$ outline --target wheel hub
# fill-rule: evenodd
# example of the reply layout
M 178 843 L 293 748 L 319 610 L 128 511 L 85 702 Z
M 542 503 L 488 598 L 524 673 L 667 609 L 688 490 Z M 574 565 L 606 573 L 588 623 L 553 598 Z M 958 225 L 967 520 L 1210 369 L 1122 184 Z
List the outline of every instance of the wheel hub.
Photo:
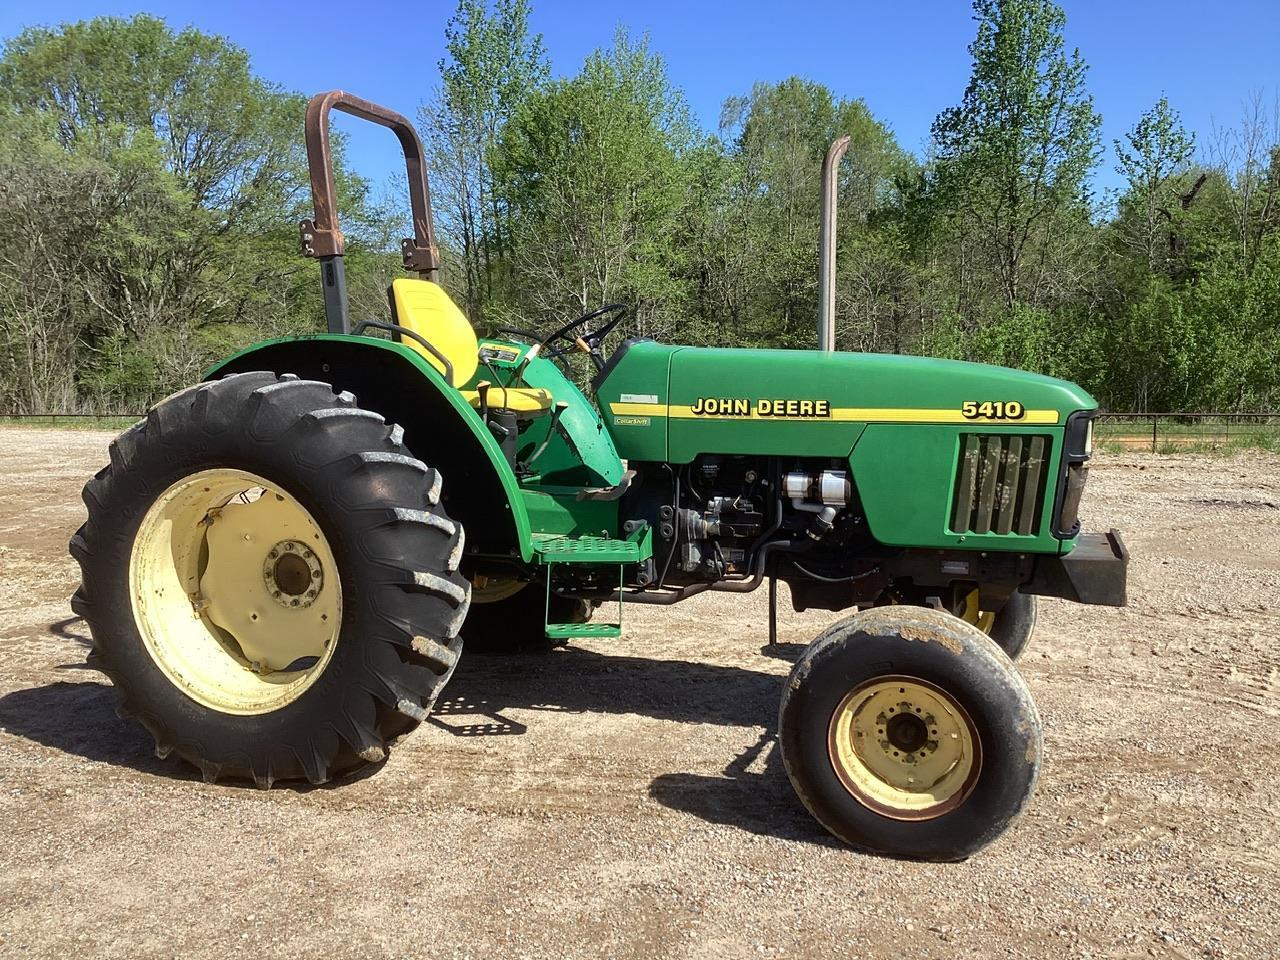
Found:
M 304 543 L 294 540 L 283 540 L 273 546 L 266 556 L 263 568 L 264 581 L 273 599 L 282 606 L 289 608 L 309 607 L 323 590 L 323 568 L 314 551 Z
M 906 711 L 898 713 L 888 720 L 885 727 L 887 739 L 891 746 L 901 751 L 909 753 L 918 750 L 928 742 L 929 729 L 927 723 L 933 719 L 930 715 L 928 721 Z
M 828 744 L 831 763 L 842 784 L 860 803 L 893 819 L 912 820 L 932 819 L 957 807 L 969 794 L 981 768 L 981 742 L 964 708 L 939 686 L 916 678 L 893 676 L 873 679 L 853 689 L 834 711 L 829 727 Z

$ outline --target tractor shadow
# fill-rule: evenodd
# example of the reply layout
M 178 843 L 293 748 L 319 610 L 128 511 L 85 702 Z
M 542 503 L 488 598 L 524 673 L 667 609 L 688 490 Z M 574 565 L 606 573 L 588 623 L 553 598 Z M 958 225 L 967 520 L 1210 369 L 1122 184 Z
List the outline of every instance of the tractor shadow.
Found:
M 180 780 L 200 780 L 197 772 L 174 760 L 160 760 L 155 756 L 153 739 L 140 724 L 122 719 L 115 713 L 115 693 L 107 683 L 58 681 L 44 686 L 19 689 L 0 697 L 0 729 L 9 734 L 19 736 L 52 749 L 92 761 L 128 768 L 142 773 Z
M 776 715 L 784 676 L 736 666 L 602 654 L 572 647 L 541 656 L 464 656 L 427 723 L 460 737 L 517 736 L 526 732 L 527 726 L 508 715 L 508 711 L 631 714 L 684 723 L 763 728 L 757 740 L 730 761 L 719 776 L 677 771 L 654 777 L 648 788 L 648 797 L 665 807 L 692 815 L 707 822 L 743 829 L 761 835 L 838 847 L 802 807 L 788 781 L 776 743 Z M 801 644 L 761 649 L 762 654 L 793 663 L 805 649 Z
M 0 697 L 0 732 L 24 738 L 54 750 L 93 761 L 179 781 L 199 782 L 203 779 L 193 767 L 175 757 L 157 758 L 153 738 L 139 722 L 121 718 L 116 711 L 117 696 L 111 684 L 105 681 L 58 681 L 41 686 L 18 689 Z M 97 675 L 95 668 L 84 661 L 83 654 L 93 645 L 88 629 L 81 617 L 74 616 L 49 624 L 47 633 L 76 644 L 68 653 L 77 655 L 75 660 L 53 666 L 56 671 L 82 670 Z M 274 788 L 298 792 L 336 788 L 372 776 L 380 769 L 380 765 L 369 765 L 321 785 L 278 781 Z M 219 779 L 218 787 L 258 791 L 253 783 Z
M 720 775 L 673 771 L 653 778 L 647 792 L 656 803 L 710 822 L 769 836 L 822 844 L 832 843 L 796 800 L 776 747 L 776 709 L 784 676 L 744 667 L 601 653 L 572 647 L 545 655 L 499 657 L 466 655 L 427 722 L 460 738 L 523 735 L 528 726 L 506 714 L 511 711 L 571 714 L 601 713 L 638 715 L 685 723 L 762 729 L 756 741 L 731 760 Z M 108 683 L 59 681 L 0 695 L 0 730 L 67 754 L 168 779 L 199 782 L 199 773 L 176 758 L 157 759 L 151 737 L 141 725 L 116 715 L 116 694 Z M 86 627 L 77 617 L 50 624 L 49 633 L 75 645 L 68 653 L 79 654 L 91 645 Z M 323 786 L 279 782 L 275 788 L 301 792 L 337 787 L 376 774 L 381 766 L 372 765 Z M 804 648 L 784 646 L 760 650 L 765 655 L 792 662 Z M 76 655 L 73 662 L 56 665 L 55 670 L 92 670 Z M 220 780 L 219 786 L 257 790 L 252 785 Z
M 145 773 L 179 779 L 199 779 L 193 772 L 173 760 L 161 760 L 156 757 L 152 738 L 141 725 L 121 719 L 115 712 L 116 694 L 108 683 L 59 681 L 42 686 L 19 689 L 0 697 L 0 730 L 62 752 L 89 760 L 132 769 Z M 66 652 L 70 661 L 53 666 L 56 671 L 85 671 L 97 673 L 83 660 L 92 643 L 87 625 L 80 616 L 70 616 L 47 625 L 48 635 L 67 641 L 71 648 Z
M 82 617 L 74 615 L 50 624 L 47 631 L 50 635 L 77 643 L 87 651 L 92 647 L 92 640 L 87 627 Z M 92 672 L 93 668 L 85 662 L 79 661 L 56 665 L 55 669 L 62 671 L 67 670 L 87 670 Z

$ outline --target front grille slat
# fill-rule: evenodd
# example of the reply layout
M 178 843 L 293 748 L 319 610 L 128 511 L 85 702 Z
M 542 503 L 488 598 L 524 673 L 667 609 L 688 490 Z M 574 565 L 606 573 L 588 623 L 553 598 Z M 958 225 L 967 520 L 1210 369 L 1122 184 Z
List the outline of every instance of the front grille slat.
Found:
M 996 511 L 995 533 L 1008 534 L 1012 527 L 1015 508 L 1020 493 L 1019 482 L 1021 471 L 1022 439 L 1019 435 L 1008 438 L 1003 451 L 1003 469 L 998 488 L 998 500 Z
M 1019 512 L 1018 531 L 1038 532 L 1037 523 L 1039 513 L 1039 504 L 1042 494 L 1041 486 L 1047 450 L 1047 442 L 1043 436 L 1035 436 L 1031 438 L 1027 462 L 1026 475 L 1023 488 L 1035 491 L 1036 495 L 1024 497 Z
M 982 470 L 979 482 L 979 495 L 974 507 L 974 516 L 971 529 L 976 533 L 990 533 L 992 516 L 995 502 L 999 469 L 1002 457 L 1002 445 L 999 437 L 987 437 L 984 443 L 984 453 L 981 460 Z
M 979 458 L 981 454 L 981 437 L 976 434 L 967 434 L 964 439 L 964 446 L 961 452 L 956 494 L 951 527 L 956 530 L 967 529 L 979 471 Z
M 999 434 L 966 434 L 961 445 L 957 467 L 955 497 L 951 512 L 951 530 L 956 533 L 1033 535 L 1037 533 L 1044 494 L 1043 485 L 1045 459 L 1048 447 L 1047 438 L 1041 435 Z

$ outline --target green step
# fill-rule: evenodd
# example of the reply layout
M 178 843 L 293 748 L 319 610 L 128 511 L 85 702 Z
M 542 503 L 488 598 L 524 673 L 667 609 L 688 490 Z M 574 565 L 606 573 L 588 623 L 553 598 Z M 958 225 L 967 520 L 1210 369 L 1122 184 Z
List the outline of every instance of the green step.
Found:
M 634 541 L 585 536 L 572 537 L 550 534 L 534 534 L 532 543 L 535 561 L 543 564 L 560 563 L 587 564 L 624 563 L 635 563 L 640 561 L 640 546 Z
M 617 638 L 621 636 L 621 625 L 605 623 L 585 623 L 581 624 L 546 624 L 545 635 L 550 638 Z

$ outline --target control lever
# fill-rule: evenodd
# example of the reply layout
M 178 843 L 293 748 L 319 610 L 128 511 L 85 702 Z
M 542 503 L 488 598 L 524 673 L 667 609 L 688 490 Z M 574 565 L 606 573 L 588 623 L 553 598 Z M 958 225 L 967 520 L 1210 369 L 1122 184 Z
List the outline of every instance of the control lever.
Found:
M 524 464 L 526 469 L 531 468 L 533 464 L 543 453 L 549 444 L 551 439 L 559 428 L 560 420 L 569 405 L 567 401 L 556 401 L 552 414 L 550 423 L 546 437 Z

